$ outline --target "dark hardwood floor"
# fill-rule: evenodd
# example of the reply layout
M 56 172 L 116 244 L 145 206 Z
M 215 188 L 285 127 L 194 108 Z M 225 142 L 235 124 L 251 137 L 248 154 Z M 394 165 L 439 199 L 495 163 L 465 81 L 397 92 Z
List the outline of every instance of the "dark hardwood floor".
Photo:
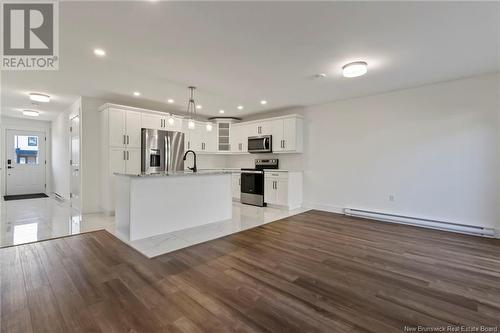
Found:
M 478 326 L 500 326 L 500 240 L 489 239 L 346 217 L 317 211 L 310 211 L 274 223 L 168 254 L 149 260 L 104 231 L 0 249 L 1 332 L 312 332 L 402 332 L 405 326 L 442 326 L 455 325 Z

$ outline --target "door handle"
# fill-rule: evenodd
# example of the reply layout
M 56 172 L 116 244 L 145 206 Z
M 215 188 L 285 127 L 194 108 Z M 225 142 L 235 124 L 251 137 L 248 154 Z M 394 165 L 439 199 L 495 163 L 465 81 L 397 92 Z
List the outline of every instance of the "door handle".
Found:
M 129 135 L 127 135 L 127 146 L 129 143 Z
M 127 160 L 129 160 L 129 151 L 127 151 Z
M 123 160 L 126 160 L 126 151 L 123 151 Z
M 126 135 L 123 135 L 123 144 L 126 144 Z

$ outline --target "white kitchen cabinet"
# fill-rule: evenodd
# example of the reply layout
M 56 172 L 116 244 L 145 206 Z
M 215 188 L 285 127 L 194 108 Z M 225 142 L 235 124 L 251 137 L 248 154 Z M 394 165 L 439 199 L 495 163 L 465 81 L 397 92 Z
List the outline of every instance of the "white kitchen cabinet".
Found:
M 163 118 L 161 115 L 155 114 L 142 113 L 142 128 L 153 129 L 161 130 L 162 128 L 163 122 Z
M 109 131 L 107 132 L 109 136 L 109 146 L 114 147 L 121 147 L 125 146 L 126 141 L 125 132 L 125 111 L 118 109 L 110 108 L 107 115 L 108 115 Z
M 182 118 L 174 116 L 158 114 L 154 113 L 148 113 L 142 112 L 142 128 L 146 128 L 153 129 L 169 131 L 182 131 Z
M 303 128 L 302 119 L 297 117 L 289 117 L 287 118 L 278 119 L 272 121 L 272 126 L 273 152 L 291 152 L 298 153 L 303 151 Z
M 107 133 L 108 133 L 109 146 L 114 147 L 123 147 L 140 148 L 141 144 L 141 113 L 132 111 L 128 111 L 114 108 L 109 108 L 107 115 L 108 119 L 107 120 L 109 125 Z
M 195 121 L 195 129 L 188 129 L 187 120 L 183 126 L 183 130 L 185 133 L 185 150 L 192 150 L 198 153 L 213 153 L 217 152 L 217 132 L 213 126 L 212 131 L 207 131 L 205 122 Z
M 285 207 L 289 209 L 294 209 L 302 207 L 302 172 L 265 171 L 264 194 L 264 199 L 267 205 Z
M 140 174 L 141 172 L 141 151 L 140 147 L 135 149 L 127 149 L 126 152 L 125 169 L 125 173 L 130 174 Z
M 140 174 L 141 170 L 141 148 L 134 148 L 128 149 L 111 147 L 109 150 L 109 172 L 111 176 L 115 173 Z
M 113 147 L 109 148 L 109 174 L 112 175 L 115 173 L 125 173 L 125 158 L 126 158 L 125 154 L 125 149 L 123 148 L 118 148 Z
M 231 152 L 236 153 L 248 153 L 248 141 L 249 133 L 252 129 L 252 127 L 244 124 L 233 124 L 231 128 Z
M 207 132 L 206 127 L 206 123 L 205 125 L 202 132 L 202 152 L 213 153 L 217 152 L 217 132 L 214 126 L 212 126 L 212 130 Z
M 164 119 L 163 126 L 164 124 L 163 130 L 172 131 L 178 131 L 178 132 L 182 131 L 182 129 L 183 119 L 175 116 L 165 116 Z
M 270 135 L 272 134 L 273 126 L 272 121 L 270 121 L 266 119 L 258 121 L 254 121 L 252 122 L 247 124 L 247 132 L 248 136 L 253 136 Z
M 141 113 L 131 111 L 127 111 L 125 119 L 126 119 L 125 123 L 125 127 L 126 143 L 127 148 L 141 148 Z
M 241 174 L 239 173 L 233 173 L 232 176 L 232 195 L 233 201 L 240 201 L 241 195 Z
M 227 122 L 218 122 L 216 126 L 217 130 L 217 148 L 219 152 L 230 152 L 231 150 L 230 140 L 231 130 L 231 123 Z

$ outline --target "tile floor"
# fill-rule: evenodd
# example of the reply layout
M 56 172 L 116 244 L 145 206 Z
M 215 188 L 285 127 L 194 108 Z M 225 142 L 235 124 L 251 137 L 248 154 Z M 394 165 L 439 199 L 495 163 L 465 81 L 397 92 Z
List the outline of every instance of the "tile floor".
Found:
M 306 211 L 308 209 L 300 209 L 291 211 L 267 207 L 263 208 L 245 205 L 238 203 L 233 203 L 233 218 L 228 220 L 130 242 L 120 235 L 114 227 L 114 217 L 101 214 L 86 214 L 81 216 L 78 211 L 72 209 L 67 202 L 61 202 L 51 197 L 47 198 L 7 201 L 0 201 L 0 247 L 15 245 L 63 236 L 104 229 L 110 232 L 146 256 L 151 257 L 248 229 Z

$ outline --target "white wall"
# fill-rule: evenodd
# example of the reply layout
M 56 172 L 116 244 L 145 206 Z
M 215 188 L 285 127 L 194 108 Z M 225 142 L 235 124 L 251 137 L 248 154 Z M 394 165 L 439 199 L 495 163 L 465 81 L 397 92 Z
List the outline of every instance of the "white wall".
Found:
M 2 178 L 2 187 L 0 190 L 2 196 L 4 195 L 6 183 L 5 156 L 5 129 L 29 130 L 43 132 L 44 132 L 47 139 L 45 148 L 46 150 L 46 185 L 47 183 L 46 193 L 52 193 L 51 168 L 51 153 L 52 149 L 51 142 L 51 135 L 50 122 L 30 119 L 8 117 L 2 116 L 0 119 L 0 164 L 2 172 L 1 176 Z
M 305 144 L 303 158 L 290 155 L 273 155 L 280 159 L 281 168 L 304 169 L 305 204 L 310 207 L 339 213 L 345 207 L 358 208 L 474 225 L 490 226 L 500 229 L 500 133 L 499 74 L 491 74 L 372 96 L 308 107 L 304 109 L 305 125 Z M 227 167 L 239 167 L 251 165 L 256 155 L 228 156 Z M 389 200 L 390 195 L 394 196 L 394 201 Z M 287 113 L 298 113 L 296 109 Z
M 468 224 L 500 227 L 498 179 L 499 175 L 498 136 L 498 119 L 499 115 L 498 92 L 499 77 L 495 74 L 431 85 L 385 94 L 311 107 L 306 110 L 307 120 L 305 158 L 305 198 L 312 207 L 335 210 L 345 207 L 359 208 Z M 389 195 L 394 195 L 394 202 L 389 201 Z
M 81 97 L 81 182 L 82 213 L 91 213 L 100 212 L 101 208 L 99 203 L 100 197 L 101 147 L 100 118 L 99 107 L 105 103 L 105 101 L 88 97 Z

